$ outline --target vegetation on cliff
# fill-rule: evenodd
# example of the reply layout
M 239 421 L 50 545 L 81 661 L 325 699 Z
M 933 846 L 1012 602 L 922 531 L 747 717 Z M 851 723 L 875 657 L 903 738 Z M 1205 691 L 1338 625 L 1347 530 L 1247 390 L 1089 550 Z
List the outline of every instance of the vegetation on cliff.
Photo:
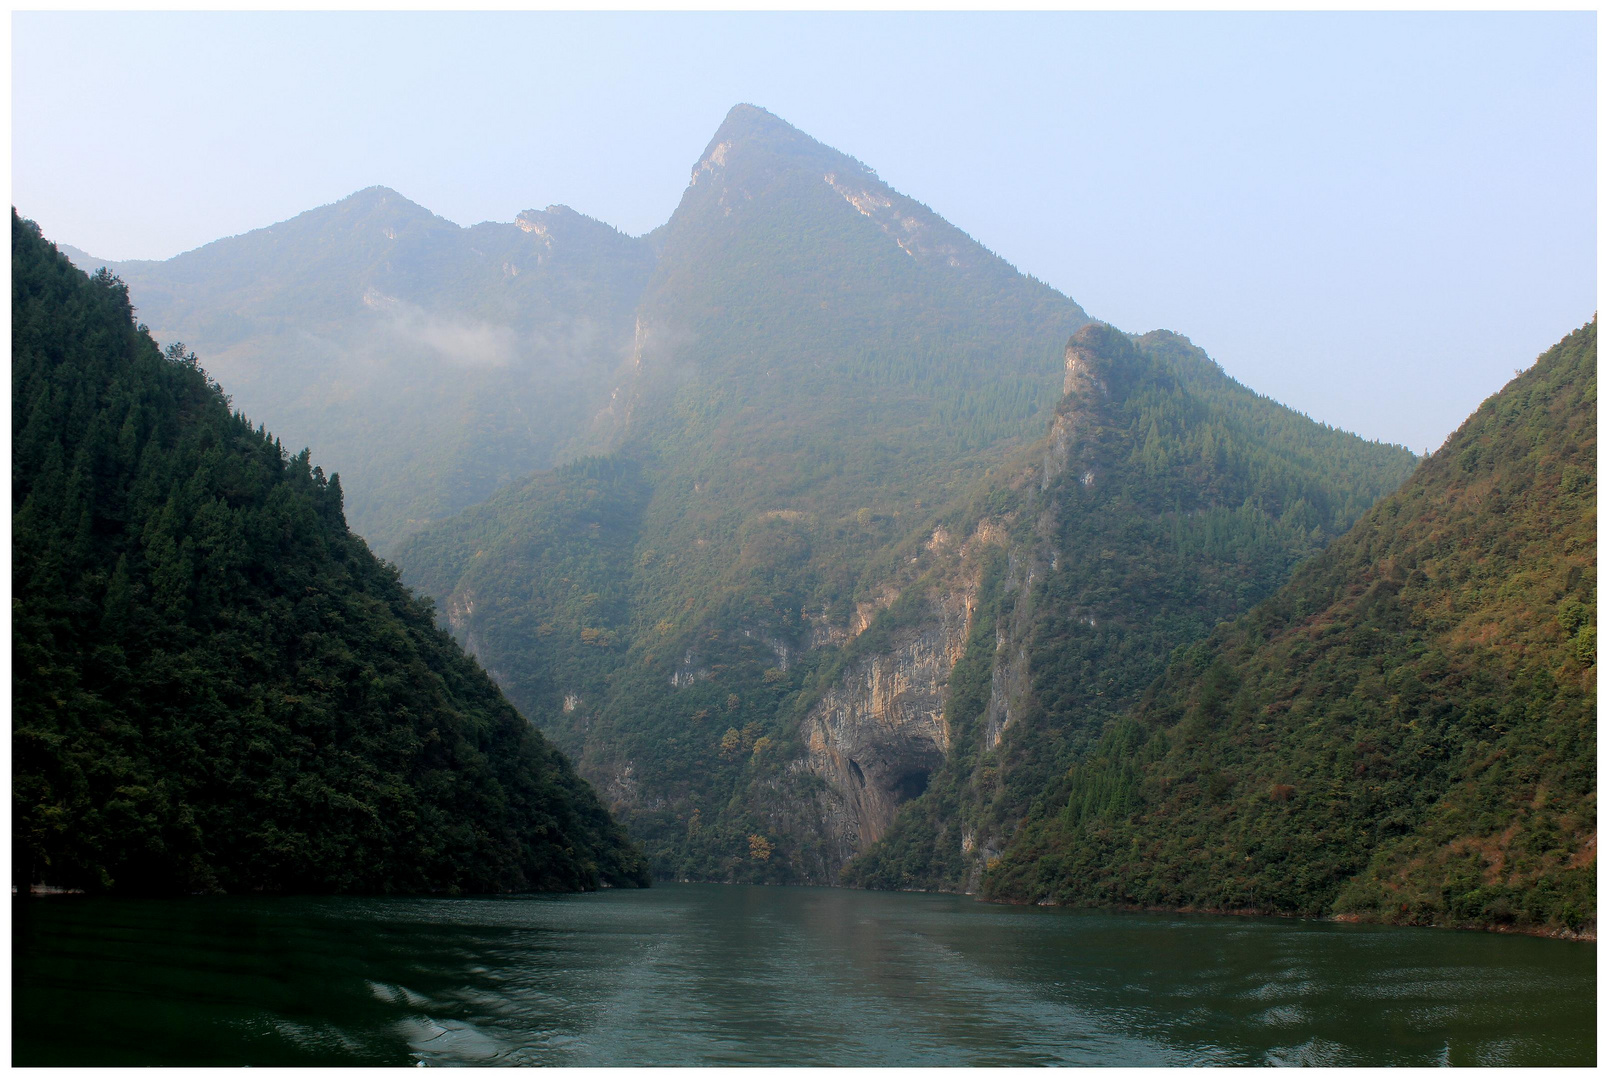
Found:
M 434 617 L 345 525 L 339 481 L 249 424 L 181 346 L 162 351 L 134 319 L 127 288 L 108 272 L 87 277 L 13 213 L 13 881 L 126 892 L 245 891 L 492 891 L 646 884 L 645 864 L 586 784 L 434 622 Z
M 984 883 L 998 899 L 1347 915 L 1400 922 L 1574 930 L 1595 921 L 1596 440 L 1596 321 L 1561 341 L 1484 405 L 1414 475 L 1266 602 L 1181 654 L 1136 709 L 1111 722 L 1088 757 L 1059 778 Z
M 733 801 L 790 731 L 786 717 L 818 662 L 810 643 L 841 641 L 889 568 L 891 549 L 1012 451 L 1040 437 L 1059 397 L 1062 343 L 1087 317 L 1073 301 L 1014 269 L 928 209 L 882 184 L 866 167 L 754 107 L 738 106 L 714 135 L 672 220 L 652 237 L 659 260 L 639 306 L 634 353 L 601 425 L 615 424 L 611 466 L 630 482 L 562 470 L 512 487 L 482 506 L 423 530 L 394 549 L 408 580 L 437 598 L 459 637 L 603 790 L 654 855 L 656 871 L 671 876 L 777 876 L 791 863 L 779 835 L 770 859 L 753 859 L 748 838 L 769 828 L 750 804 Z M 585 517 L 586 491 L 621 507 L 618 517 Z M 556 617 L 552 591 L 567 577 L 575 608 Z M 720 750 L 733 727 L 747 753 Z M 578 554 L 595 543 L 607 558 Z
M 1242 388 L 1188 342 L 1166 333 L 1133 340 L 1105 326 L 1089 326 L 1075 339 L 1105 389 L 1068 396 L 1053 426 L 1071 440 L 1053 452 L 1059 433 L 1032 445 L 956 506 L 865 554 L 854 517 L 831 532 L 805 511 L 753 515 L 728 537 L 736 552 L 715 574 L 693 571 L 643 513 L 645 471 L 620 458 L 579 464 L 536 479 L 411 540 L 403 550 L 412 581 L 444 598 L 454 624 L 513 695 L 538 715 L 597 777 L 647 844 L 661 875 L 743 880 L 832 880 L 838 870 L 808 814 L 812 778 L 798 773 L 800 719 L 858 658 L 875 657 L 930 616 L 925 594 L 950 571 L 922 542 L 935 527 L 966 536 L 983 518 L 1008 524 L 1019 539 L 1064 553 L 1042 571 L 1040 614 L 1032 623 L 1035 698 L 998 747 L 979 745 L 996 649 L 994 626 L 1015 604 L 1003 565 L 986 573 L 969 652 L 950 681 L 949 722 L 957 737 L 951 758 L 874 857 L 851 871 L 852 881 L 900 887 L 961 887 L 977 857 L 961 851 L 964 832 L 1001 835 L 1080 749 L 1160 672 L 1170 651 L 1262 598 L 1412 468 L 1411 454 L 1326 428 Z M 818 616 L 832 602 L 808 588 L 819 549 L 860 579 L 836 603 L 865 596 L 866 583 L 899 588 L 899 599 L 851 633 Z M 1020 482 L 1049 452 L 1066 455 L 1051 477 Z M 754 835 L 768 839 L 763 860 L 749 848 Z
M 1273 592 L 1297 563 L 1319 550 L 1412 469 L 1411 454 L 1327 428 L 1242 387 L 1184 339 L 1162 331 L 1133 339 L 1105 325 L 1090 325 L 1067 346 L 1071 389 L 1059 406 L 1051 437 L 1030 466 L 977 499 L 971 513 L 1011 524 L 1011 558 L 1018 566 L 1015 588 L 985 574 L 976 633 L 951 678 L 945 715 L 954 747 L 924 795 L 906 806 L 887 837 L 846 868 L 845 881 L 878 888 L 974 888 L 984 861 L 1002 847 L 1029 809 L 1163 670 L 1170 654 Z M 1025 669 L 1025 687 L 1009 691 L 1013 662 Z

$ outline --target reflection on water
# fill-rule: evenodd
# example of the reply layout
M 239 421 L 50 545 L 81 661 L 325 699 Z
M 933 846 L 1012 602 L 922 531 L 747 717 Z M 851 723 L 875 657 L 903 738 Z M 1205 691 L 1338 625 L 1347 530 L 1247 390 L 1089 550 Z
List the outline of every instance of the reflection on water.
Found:
M 152 901 L 52 898 L 14 901 L 14 1064 L 271 1064 L 744 1065 L 1595 1064 L 1595 946 L 1524 938 L 1286 920 L 1170 916 L 998 907 L 959 897 L 801 888 L 663 885 L 645 892 L 454 899 L 197 899 Z

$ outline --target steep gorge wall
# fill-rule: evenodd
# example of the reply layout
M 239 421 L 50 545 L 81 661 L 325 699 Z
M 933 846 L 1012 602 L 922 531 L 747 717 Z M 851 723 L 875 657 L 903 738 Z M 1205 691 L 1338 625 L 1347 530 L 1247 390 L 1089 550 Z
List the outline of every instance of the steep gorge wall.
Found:
M 809 710 L 797 730 L 803 753 L 788 767 L 791 774 L 816 781 L 801 787 L 809 796 L 774 792 L 787 807 L 773 807 L 772 822 L 780 830 L 820 837 L 817 864 L 805 870 L 810 879 L 836 883 L 843 867 L 886 837 L 901 807 L 924 794 L 932 777 L 953 762 L 959 725 L 981 729 L 986 750 L 996 750 L 1010 725 L 1024 712 L 1031 687 L 1027 638 L 1032 632 L 1035 588 L 1057 556 L 1046 545 L 1048 526 L 1022 536 L 1014 512 L 1005 519 L 981 518 L 959 543 L 940 525 L 922 547 L 933 558 L 927 573 L 904 589 L 921 592 L 923 616 L 895 630 L 887 647 L 852 660 Z M 982 716 L 951 716 L 951 677 L 970 646 L 991 651 L 987 709 Z M 995 637 L 981 644 L 972 640 L 980 611 L 984 559 L 1001 556 L 1007 568 L 1001 585 L 1008 617 L 995 623 Z M 986 861 L 1002 851 L 1006 836 L 968 817 L 953 824 L 962 834 L 962 848 L 976 864 L 967 881 L 974 888 Z M 1029 497 L 1039 470 L 1029 465 L 1012 485 Z M 856 635 L 870 627 L 877 614 L 862 605 L 853 623 Z M 896 586 L 879 589 L 882 609 L 901 595 Z M 973 731 L 967 745 L 979 741 Z
M 648 846 L 656 874 L 686 879 L 868 884 L 877 887 L 975 891 L 1035 801 L 1054 800 L 1066 773 L 1114 715 L 1137 699 L 1173 650 L 1272 590 L 1330 529 L 1350 524 L 1343 510 L 1312 511 L 1312 501 L 1375 498 L 1389 480 L 1390 451 L 1323 429 L 1232 383 L 1199 351 L 1164 334 L 1136 340 L 1097 323 L 1077 332 L 1064 351 L 1063 397 L 1043 438 L 999 465 L 988 480 L 876 556 L 881 570 L 861 576 L 848 614 L 786 585 L 779 569 L 798 557 L 798 537 L 772 534 L 804 512 L 767 510 L 736 531 L 743 552 L 733 571 L 765 585 L 754 598 L 734 593 L 707 608 L 632 613 L 622 568 L 700 556 L 709 521 L 692 516 L 672 531 L 599 528 L 594 480 L 574 483 L 575 510 L 500 533 L 510 550 L 496 565 L 530 564 L 532 576 L 564 585 L 533 608 L 507 587 L 527 573 L 471 573 L 444 604 L 453 629 L 562 743 Z M 479 540 L 464 539 L 457 561 L 476 565 Z
M 1098 323 L 1080 330 L 1066 348 L 1065 395 L 1043 442 L 1002 474 L 984 502 L 997 524 L 1004 548 L 978 598 L 974 633 L 952 674 L 943 718 L 950 748 L 924 795 L 900 807 L 889 827 L 839 872 L 844 882 L 874 887 L 977 891 L 1031 809 L 1061 800 L 1066 775 L 1111 721 L 1137 702 L 1177 647 L 1197 639 L 1280 585 L 1297 562 L 1349 521 L 1340 513 L 1308 526 L 1304 497 L 1363 487 L 1340 465 L 1312 475 L 1313 450 L 1354 454 L 1361 444 L 1328 446 L 1337 440 L 1227 380 L 1202 354 L 1172 348 L 1170 338 L 1132 339 Z
M 899 805 L 919 795 L 950 750 L 950 731 L 943 712 L 950 673 L 964 651 L 976 603 L 975 581 L 954 591 L 933 590 L 931 619 L 900 634 L 893 650 L 854 661 L 807 715 L 799 730 L 806 752 L 798 767 L 826 785 L 818 799 L 819 831 L 830 861 L 840 865 L 884 836 Z
M 836 884 L 845 865 L 886 838 L 902 806 L 921 797 L 939 770 L 965 772 L 979 793 L 951 823 L 969 867 L 963 878 L 946 884 L 974 891 L 988 862 L 1004 849 L 1010 829 L 982 814 L 1003 740 L 1031 706 L 1030 638 L 1033 633 L 1038 586 L 1061 561 L 1053 543 L 1060 503 L 1044 489 L 1076 463 L 1084 487 L 1096 481 L 1074 449 L 1088 422 L 1085 413 L 1111 396 L 1094 347 L 1077 340 L 1066 349 L 1064 387 L 1076 407 L 1059 410 L 1045 439 L 1008 472 L 1011 509 L 1002 517 L 977 516 L 958 536 L 941 523 L 921 545 L 919 564 L 873 589 L 874 599 L 858 604 L 846 632 L 811 633 L 808 648 L 849 648 L 902 598 L 915 600 L 920 616 L 904 615 L 879 648 L 851 659 L 813 702 L 795 728 L 797 754 L 778 775 L 757 777 L 746 798 L 770 837 L 794 840 L 794 872 L 804 881 Z M 958 718 L 949 715 L 952 675 L 969 646 L 988 650 L 989 687 L 983 712 Z M 970 641 L 978 618 L 984 559 L 1001 557 L 1006 567 L 994 605 L 1002 614 L 989 642 Z M 966 727 L 966 762 L 953 762 L 958 725 Z M 603 789 L 626 796 L 605 781 Z

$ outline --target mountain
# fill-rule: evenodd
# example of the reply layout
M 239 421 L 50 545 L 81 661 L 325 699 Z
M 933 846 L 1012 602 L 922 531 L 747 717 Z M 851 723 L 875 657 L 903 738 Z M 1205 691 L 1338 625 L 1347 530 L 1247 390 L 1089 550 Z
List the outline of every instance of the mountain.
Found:
M 847 884 L 972 892 L 1031 808 L 1162 671 L 1170 654 L 1267 595 L 1410 470 L 1411 456 L 1315 423 L 1239 385 L 1185 339 L 1164 331 L 1133 337 L 1097 323 L 1078 331 L 1066 348 L 1065 393 L 1046 438 L 998 474 L 962 509 L 918 541 L 900 600 L 928 613 L 892 635 L 890 646 L 852 664 L 805 718 L 808 753 L 821 772 L 837 772 L 856 831 L 840 849 Z M 924 687 L 928 703 L 917 710 L 857 693 L 865 676 Z M 922 665 L 933 642 L 947 662 Z M 912 782 L 917 798 L 897 797 Z
M 1080 307 L 1053 289 L 1020 273 L 928 209 L 883 184 L 865 165 L 813 140 L 762 109 L 740 105 L 732 110 L 697 163 L 680 204 L 659 236 L 661 259 L 640 305 L 637 343 L 617 411 L 621 419 L 647 409 L 632 434 L 639 442 L 706 435 L 741 446 L 753 435 L 770 439 L 771 415 L 807 440 L 811 421 L 830 421 L 836 433 L 858 423 L 875 424 L 902 464 L 926 470 L 931 450 L 952 457 L 1036 434 L 1055 402 L 1061 342 L 1088 319 Z M 724 426 L 689 433 L 677 407 L 707 388 L 722 390 L 731 398 L 714 402 Z M 814 457 L 829 450 L 807 441 L 802 447 Z
M 709 141 L 669 222 L 638 240 L 561 209 L 462 231 L 382 188 L 160 264 L 121 264 L 150 318 L 191 343 L 222 342 L 218 363 L 244 400 L 273 391 L 277 417 L 341 466 L 357 518 L 523 713 L 536 721 L 645 843 L 657 875 L 973 890 L 1036 803 L 1186 646 L 1264 598 L 1413 469 L 1412 455 L 1318 425 L 1236 384 L 1186 339 L 1163 331 L 1135 337 L 1093 322 L 1073 300 L 1023 274 L 860 163 L 754 106 L 738 105 Z M 452 362 L 437 340 L 506 342 L 496 334 L 435 334 L 446 322 L 562 337 L 552 326 L 597 327 L 566 365 L 537 350 L 501 364 Z M 176 274 L 185 267 L 195 304 L 181 310 Z
M 268 228 L 215 242 L 162 262 L 105 262 L 68 250 L 84 270 L 105 265 L 126 281 L 155 337 L 199 349 L 244 410 L 273 418 L 292 445 L 308 445 L 345 477 L 353 525 L 381 550 L 420 525 L 471 505 L 512 480 L 555 463 L 586 437 L 591 419 L 606 403 L 609 381 L 631 347 L 635 306 L 655 263 L 652 246 L 560 205 L 522 213 L 513 224 L 486 223 L 462 229 L 385 188 L 375 187 Z
M 155 337 L 199 350 L 247 412 L 272 417 L 289 443 L 308 447 L 344 477 L 353 526 L 380 550 L 533 472 L 586 454 L 618 449 L 622 437 L 650 443 L 661 429 L 628 418 L 690 407 L 721 412 L 721 428 L 667 435 L 710 438 L 705 453 L 722 454 L 769 426 L 753 417 L 781 409 L 804 469 L 852 472 L 838 487 L 908 502 L 921 497 L 879 480 L 889 469 L 921 476 L 956 455 L 973 458 L 1036 433 L 1053 405 L 1059 343 L 1088 318 L 1074 302 L 1020 273 L 932 212 L 881 183 L 866 166 L 809 138 L 760 108 L 738 105 L 716 132 L 670 222 L 645 237 L 633 238 L 562 206 L 524 213 L 513 223 L 457 227 L 384 187 L 371 188 L 271 227 L 219 241 L 164 261 L 109 262 L 67 249 L 86 271 L 104 265 L 126 281 Z M 879 429 L 872 457 L 851 457 L 817 431 L 824 419 Z M 722 389 L 737 371 L 733 400 L 686 404 L 690 393 Z M 846 398 L 844 379 L 864 383 L 864 393 Z
M 87 277 L 13 212 L 13 882 L 129 892 L 266 891 L 473 892 L 647 884 L 644 862 L 586 784 L 437 625 L 432 615 L 345 525 L 340 481 L 249 424 L 186 351 L 160 348 L 135 321 L 126 286 L 107 272 Z
M 1187 341 L 1165 333 L 1135 340 L 1091 322 L 1074 302 L 1013 268 L 860 164 L 755 107 L 738 106 L 711 140 L 671 221 L 651 236 L 659 255 L 637 310 L 633 347 L 596 422 L 611 451 L 517 483 L 453 518 L 417 531 L 394 549 L 408 583 L 437 598 L 455 634 L 589 776 L 647 846 L 658 875 L 728 880 L 835 881 L 846 861 L 881 840 L 895 814 L 941 775 L 965 719 L 950 718 L 951 672 L 1005 601 L 981 596 L 982 559 L 1076 506 L 1105 544 L 1183 544 L 1221 561 L 1197 573 L 1170 552 L 1179 580 L 1126 678 L 1140 687 L 1161 672 L 1167 651 L 1250 606 L 1412 470 L 1412 455 L 1322 427 L 1240 387 Z M 1153 475 L 1143 497 L 1094 510 L 1069 496 L 1059 460 L 1081 378 L 1066 362 L 1073 334 L 1076 355 L 1095 354 L 1122 404 L 1088 430 L 1126 439 L 1120 485 L 1090 488 L 1101 499 Z M 832 724 L 872 718 L 861 757 L 832 742 Z M 1057 718 L 1062 729 L 1094 721 Z
M 1596 911 L 1596 320 L 1559 343 L 1479 408 L 1398 492 L 1383 500 L 1267 601 L 1179 655 L 1138 705 L 1109 724 L 1094 749 L 1054 783 L 983 884 L 999 899 L 1328 915 L 1406 923 L 1578 932 L 1594 928 Z

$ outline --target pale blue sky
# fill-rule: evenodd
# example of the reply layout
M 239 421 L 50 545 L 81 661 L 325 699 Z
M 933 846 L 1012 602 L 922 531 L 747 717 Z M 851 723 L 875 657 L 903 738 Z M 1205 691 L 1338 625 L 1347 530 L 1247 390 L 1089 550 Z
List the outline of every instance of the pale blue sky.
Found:
M 752 101 L 865 163 L 994 250 L 1126 331 L 1170 328 L 1193 338 L 1242 381 L 1319 419 L 1371 436 L 1433 449 L 1483 398 L 1596 309 L 1595 14 L 1081 14 L 493 14 L 489 15 L 16 13 L 13 17 L 13 203 L 51 237 L 108 258 L 164 257 L 384 183 L 452 221 L 511 220 L 519 210 L 561 202 L 636 234 L 662 223 L 678 201 L 691 166 L 731 104 Z

